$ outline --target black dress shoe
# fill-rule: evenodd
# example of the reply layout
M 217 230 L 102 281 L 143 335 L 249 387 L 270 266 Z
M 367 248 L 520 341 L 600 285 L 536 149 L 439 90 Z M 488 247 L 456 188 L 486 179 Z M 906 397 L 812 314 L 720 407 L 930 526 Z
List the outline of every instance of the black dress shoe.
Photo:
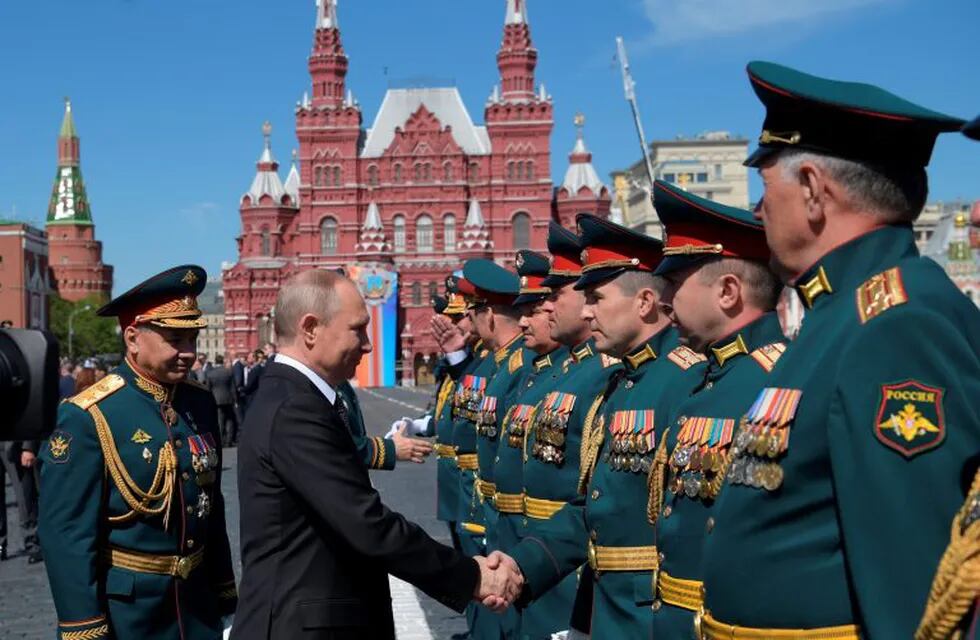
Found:
M 8 559 L 6 543 L 2 545 L 0 545 L 0 561 L 5 561 Z

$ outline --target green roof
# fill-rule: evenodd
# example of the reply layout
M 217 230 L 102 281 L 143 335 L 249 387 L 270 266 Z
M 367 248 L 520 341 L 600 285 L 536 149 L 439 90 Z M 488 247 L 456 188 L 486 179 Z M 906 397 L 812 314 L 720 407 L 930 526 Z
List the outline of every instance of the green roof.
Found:
M 65 112 L 59 136 L 62 137 L 77 137 L 77 135 L 74 124 L 73 119 L 70 100 L 66 98 L 65 103 Z

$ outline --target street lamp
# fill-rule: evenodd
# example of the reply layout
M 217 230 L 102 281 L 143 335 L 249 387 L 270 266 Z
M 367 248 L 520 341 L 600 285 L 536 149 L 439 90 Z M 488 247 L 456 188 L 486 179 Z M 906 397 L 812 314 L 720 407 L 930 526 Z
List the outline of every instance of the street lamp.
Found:
M 71 312 L 69 316 L 68 325 L 69 351 L 69 359 L 73 360 L 73 320 L 76 315 L 82 312 L 86 312 L 92 309 L 91 305 L 86 304 L 86 305 Z

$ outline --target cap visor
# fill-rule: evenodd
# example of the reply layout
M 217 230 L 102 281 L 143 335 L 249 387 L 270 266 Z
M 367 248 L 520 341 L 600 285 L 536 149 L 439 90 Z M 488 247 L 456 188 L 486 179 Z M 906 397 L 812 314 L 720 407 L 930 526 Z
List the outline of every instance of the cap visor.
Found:
M 761 166 L 770 158 L 779 152 L 780 148 L 766 147 L 760 146 L 747 158 L 743 165 L 747 167 L 757 168 Z
M 688 256 L 665 256 L 653 274 L 661 276 L 691 267 L 713 256 Z
M 598 269 L 581 274 L 583 275 L 575 282 L 574 289 L 578 290 L 582 290 L 587 287 L 592 286 L 617 277 L 627 271 L 625 268 L 618 268 Z
M 541 286 L 552 288 L 559 288 L 571 283 L 575 283 L 579 277 L 577 276 L 549 275 L 542 281 Z
M 544 294 L 521 294 L 513 302 L 514 307 L 528 304 L 535 304 L 544 300 L 547 296 Z

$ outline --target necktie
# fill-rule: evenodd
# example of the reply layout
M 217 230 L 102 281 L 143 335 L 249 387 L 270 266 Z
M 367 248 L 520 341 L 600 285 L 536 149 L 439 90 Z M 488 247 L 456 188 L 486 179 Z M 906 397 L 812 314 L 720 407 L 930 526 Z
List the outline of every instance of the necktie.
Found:
M 344 425 L 349 431 L 351 430 L 349 416 L 349 410 L 345 399 L 338 394 L 337 399 L 336 407 Z

